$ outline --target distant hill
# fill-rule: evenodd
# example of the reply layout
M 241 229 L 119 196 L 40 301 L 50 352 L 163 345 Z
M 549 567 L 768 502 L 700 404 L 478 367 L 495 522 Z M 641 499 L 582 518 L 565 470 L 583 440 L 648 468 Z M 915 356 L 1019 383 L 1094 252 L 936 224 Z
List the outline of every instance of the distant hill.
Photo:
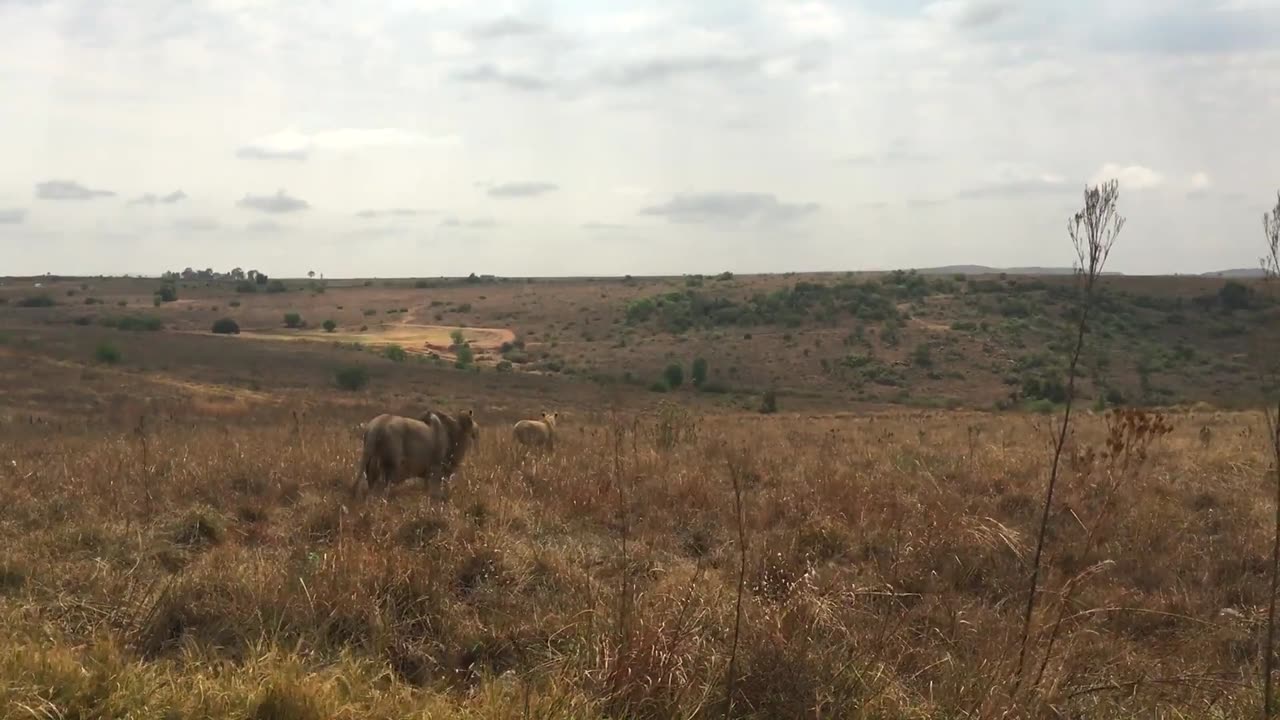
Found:
M 1265 276 L 1264 271 L 1260 267 L 1256 268 L 1240 268 L 1204 273 L 1201 277 L 1230 278 L 1261 278 Z

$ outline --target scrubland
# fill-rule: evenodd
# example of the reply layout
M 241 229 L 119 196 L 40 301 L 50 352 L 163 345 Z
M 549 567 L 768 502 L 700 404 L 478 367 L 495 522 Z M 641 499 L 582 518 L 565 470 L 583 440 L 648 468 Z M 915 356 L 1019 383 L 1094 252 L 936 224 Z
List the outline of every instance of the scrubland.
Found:
M 1167 435 L 1145 415 L 1078 415 L 1048 528 L 1044 580 L 1023 669 L 1017 667 L 1022 614 L 1051 450 L 1051 419 L 1010 413 L 922 412 L 803 414 L 706 413 L 670 403 L 649 412 L 607 409 L 564 419 L 554 454 L 520 452 L 509 441 L 509 418 L 481 413 L 482 440 L 440 500 L 413 483 L 353 505 L 345 494 L 357 464 L 359 432 L 346 415 L 241 412 L 214 422 L 175 414 L 146 421 L 69 427 L 9 424 L 0 445 L 0 717 L 493 718 L 749 717 L 956 718 L 966 717 L 1233 718 L 1257 714 L 1269 572 L 1271 508 L 1265 430 L 1255 414 L 1169 411 Z

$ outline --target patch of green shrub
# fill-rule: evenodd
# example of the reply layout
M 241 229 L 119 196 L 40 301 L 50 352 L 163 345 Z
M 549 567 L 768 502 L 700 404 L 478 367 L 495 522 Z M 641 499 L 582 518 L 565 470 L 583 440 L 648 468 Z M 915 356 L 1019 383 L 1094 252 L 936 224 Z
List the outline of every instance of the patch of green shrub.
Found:
M 212 326 L 211 332 L 215 334 L 240 334 L 240 329 L 237 322 L 231 318 L 222 318 L 215 321 Z
M 335 374 L 335 380 L 338 387 L 345 390 L 352 391 L 356 391 L 365 387 L 369 381 L 368 371 L 363 366 L 347 366 L 337 370 Z

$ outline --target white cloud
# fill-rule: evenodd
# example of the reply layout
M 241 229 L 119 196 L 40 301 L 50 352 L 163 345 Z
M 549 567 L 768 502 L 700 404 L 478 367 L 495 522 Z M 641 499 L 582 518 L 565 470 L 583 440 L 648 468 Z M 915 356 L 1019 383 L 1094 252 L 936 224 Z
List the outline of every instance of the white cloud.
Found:
M 793 34 L 801 36 L 834 37 L 843 34 L 845 30 L 845 19 L 829 4 L 824 2 L 808 1 L 776 0 L 767 6 L 770 12 L 781 21 L 784 27 Z
M 343 128 L 307 133 L 290 128 L 248 142 L 238 150 L 239 157 L 253 159 L 285 159 L 300 160 L 308 158 L 315 151 L 349 152 L 382 147 L 458 146 L 461 142 L 460 136 L 449 134 L 435 136 L 397 128 Z
M 1165 182 L 1164 176 L 1155 170 L 1139 165 L 1131 165 L 1123 166 L 1117 163 L 1107 162 L 1098 170 L 1090 181 L 1091 184 L 1099 184 L 1112 179 L 1117 179 L 1121 191 L 1128 190 L 1145 190 L 1161 187 Z

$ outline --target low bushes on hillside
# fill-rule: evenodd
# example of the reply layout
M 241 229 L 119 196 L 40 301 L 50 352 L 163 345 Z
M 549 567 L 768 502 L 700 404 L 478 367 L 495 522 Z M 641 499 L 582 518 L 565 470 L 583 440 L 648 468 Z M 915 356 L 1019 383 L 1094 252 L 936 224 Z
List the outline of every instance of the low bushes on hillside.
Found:
M 240 334 L 240 327 L 235 319 L 227 317 L 215 321 L 212 326 L 211 331 L 215 334 Z

